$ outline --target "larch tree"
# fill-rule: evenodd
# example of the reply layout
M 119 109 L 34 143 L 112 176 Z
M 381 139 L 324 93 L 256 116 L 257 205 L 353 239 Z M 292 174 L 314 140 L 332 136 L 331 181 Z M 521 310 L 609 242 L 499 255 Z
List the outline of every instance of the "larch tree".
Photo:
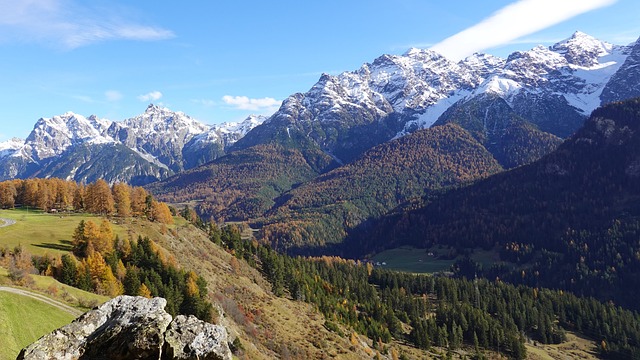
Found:
M 85 201 L 86 205 L 86 210 L 91 213 L 106 215 L 111 214 L 115 212 L 115 202 L 109 186 L 106 181 L 100 179 L 93 183 L 87 186 L 87 192 Z
M 72 203 L 74 211 L 81 211 L 85 209 L 85 203 L 86 187 L 82 184 L 78 184 L 75 188 L 74 190 Z
M 0 183 L 0 207 L 5 208 L 13 208 L 15 205 L 15 201 L 17 194 L 17 190 L 13 182 L 8 181 Z
M 135 187 L 130 191 L 131 201 L 130 199 L 131 210 L 134 216 L 140 216 L 144 214 L 146 210 L 146 203 L 147 193 L 145 189 L 141 187 Z
M 131 192 L 130 188 L 127 184 L 123 183 L 117 183 L 112 186 L 112 191 L 113 197 L 115 202 L 116 214 L 121 217 L 127 217 L 131 216 Z

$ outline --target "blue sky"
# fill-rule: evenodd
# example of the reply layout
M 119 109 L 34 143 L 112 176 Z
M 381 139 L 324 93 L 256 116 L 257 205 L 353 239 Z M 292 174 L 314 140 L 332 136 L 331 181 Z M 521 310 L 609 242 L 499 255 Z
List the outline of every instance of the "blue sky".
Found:
M 505 56 L 515 50 L 527 50 L 538 44 L 548 45 L 568 37 L 577 29 L 615 44 L 628 44 L 640 37 L 640 2 L 636 0 L 496 0 L 470 1 L 410 0 L 330 0 L 311 2 L 289 1 L 165 1 L 0 0 L 0 142 L 13 137 L 26 137 L 39 117 L 49 117 L 71 111 L 87 116 L 93 114 L 113 120 L 121 120 L 142 113 L 151 102 L 184 112 L 206 123 L 237 121 L 252 113 L 271 114 L 283 99 L 294 93 L 307 91 L 323 72 L 335 74 L 355 69 L 383 54 L 401 54 L 411 47 L 427 48 L 439 44 L 438 49 L 456 56 L 473 44 L 494 55 Z M 492 37 L 495 43 L 485 43 L 486 37 L 476 25 L 487 23 L 501 26 L 499 33 L 513 36 Z M 513 20 L 513 24 L 494 21 L 496 15 L 515 5 L 516 10 L 502 17 Z M 467 40 L 454 37 L 448 42 L 442 41 L 466 30 Z M 585 8 L 573 12 L 577 5 Z M 537 10 L 525 9 L 532 4 Z

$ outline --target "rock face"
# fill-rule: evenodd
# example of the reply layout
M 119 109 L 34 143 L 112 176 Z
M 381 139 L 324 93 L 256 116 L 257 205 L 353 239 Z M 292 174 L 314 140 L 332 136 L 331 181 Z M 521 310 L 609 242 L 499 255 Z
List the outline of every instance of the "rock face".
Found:
M 230 351 L 226 341 L 227 337 L 226 331 L 223 327 L 204 322 L 193 316 L 187 316 L 179 315 L 174 320 L 165 334 L 165 343 L 164 347 L 163 358 L 171 359 L 206 360 L 217 360 L 228 359 L 223 355 Z
M 165 311 L 166 300 L 162 298 L 149 299 L 142 297 L 120 296 L 83 315 L 71 323 L 45 336 L 21 351 L 18 359 L 155 359 L 210 359 L 231 360 L 231 353 L 227 344 L 227 333 L 223 327 L 206 323 L 193 317 L 178 316 L 172 322 L 172 316 Z

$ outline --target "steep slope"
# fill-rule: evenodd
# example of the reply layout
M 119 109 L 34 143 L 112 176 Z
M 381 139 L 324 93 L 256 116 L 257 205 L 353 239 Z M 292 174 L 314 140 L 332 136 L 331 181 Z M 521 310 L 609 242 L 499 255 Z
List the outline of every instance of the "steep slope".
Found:
M 640 264 L 637 257 L 640 252 L 640 245 L 637 240 L 640 221 L 640 98 L 624 102 L 611 104 L 595 110 L 586 125 L 552 153 L 533 164 L 491 177 L 474 185 L 447 193 L 420 209 L 393 214 L 378 224 L 374 232 L 353 240 L 350 247 L 371 250 L 405 244 L 426 247 L 436 243 L 462 248 L 484 247 L 489 248 L 498 247 L 504 260 L 513 259 L 525 269 L 516 269 L 517 276 L 507 271 L 499 271 L 498 277 L 570 289 L 583 294 L 614 300 L 625 305 L 637 305 L 630 294 L 621 290 L 630 286 L 640 286 Z M 559 271 L 567 276 L 558 277 Z
M 552 151 L 563 141 L 559 138 L 549 133 L 540 131 L 536 126 L 517 115 L 504 99 L 494 94 L 483 94 L 465 102 L 458 102 L 447 109 L 434 126 L 450 123 L 454 123 L 468 130 L 476 140 L 485 146 L 502 166 L 508 169 L 529 163 L 536 160 Z
M 31 167 L 33 173 L 28 170 L 23 173 L 23 177 L 43 178 L 54 177 L 72 179 L 78 182 L 89 183 L 102 179 L 110 183 L 124 182 L 139 186 L 168 177 L 172 172 L 165 165 L 157 161 L 148 161 L 137 152 L 119 143 L 108 143 L 104 144 L 80 144 L 72 146 L 54 158 L 50 158 L 41 162 L 39 167 Z
M 619 70 L 612 77 L 603 90 L 600 98 L 604 104 L 605 103 L 634 97 L 639 95 L 640 89 L 640 67 L 637 66 L 640 62 L 640 38 L 629 51 L 629 54 Z
M 368 220 L 379 216 L 410 199 L 423 196 L 446 188 L 462 184 L 497 173 L 502 169 L 487 151 L 467 132 L 456 125 L 450 124 L 420 131 L 375 147 L 369 150 L 353 162 L 322 175 L 286 193 L 275 201 L 280 205 L 268 213 L 268 218 L 256 221 L 264 238 L 281 250 L 299 247 L 311 251 L 317 247 L 338 243 L 351 231 Z
M 480 76 L 432 51 L 413 49 L 401 56 L 383 55 L 370 64 L 364 64 L 359 70 L 334 76 L 323 74 L 319 81 L 306 93 L 293 95 L 284 101 L 280 110 L 273 115 L 268 122 L 257 128 L 236 144 L 235 149 L 275 140 L 279 132 L 296 130 L 311 139 L 323 149 L 344 162 L 350 161 L 369 148 L 392 138 L 403 128 L 406 122 L 457 89 L 471 89 L 481 82 Z
M 149 185 L 148 189 L 165 201 L 174 203 L 178 202 L 199 201 L 197 209 L 206 218 L 213 218 L 217 220 L 244 220 L 260 216 L 273 206 L 275 198 L 295 185 L 313 178 L 335 164 L 331 158 L 317 149 L 310 148 L 302 149 L 287 147 L 280 145 L 259 145 L 254 147 L 234 152 L 209 163 L 174 176 L 160 182 Z
M 182 150 L 187 142 L 197 135 L 207 131 L 209 127 L 180 112 L 173 112 L 168 109 L 153 105 L 149 105 L 144 114 L 128 119 L 120 123 L 114 123 L 109 129 L 109 135 L 116 140 L 130 148 L 134 148 L 152 155 L 162 163 L 167 165 L 173 172 L 184 170 L 184 162 L 182 156 Z

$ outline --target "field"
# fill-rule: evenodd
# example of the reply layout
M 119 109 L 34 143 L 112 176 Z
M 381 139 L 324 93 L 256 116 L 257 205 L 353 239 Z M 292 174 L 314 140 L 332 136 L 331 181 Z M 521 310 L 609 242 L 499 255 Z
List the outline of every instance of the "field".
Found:
M 16 209 L 12 210 L 0 210 L 0 218 L 15 220 L 15 224 L 0 228 L 0 247 L 12 248 L 19 245 L 24 246 L 27 251 L 36 255 L 43 255 L 46 253 L 64 253 L 71 250 L 71 240 L 74 230 L 78 225 L 81 220 L 91 220 L 99 224 L 102 221 L 100 217 L 86 214 L 50 214 L 32 210 L 22 209 Z M 126 232 L 121 226 L 113 225 L 114 232 L 120 236 L 126 236 Z
M 73 315 L 69 314 L 41 301 L 21 295 L 4 292 L 0 292 L 0 337 L 2 344 L 0 347 L 0 360 L 9 359 L 15 359 L 21 349 L 46 334 L 57 328 L 69 323 L 74 319 Z
M 401 247 L 384 251 L 375 255 L 372 259 L 376 265 L 392 270 L 415 273 L 434 273 L 444 271 L 449 271 L 451 267 L 455 262 L 458 257 L 451 257 L 449 254 L 452 250 L 442 246 L 435 246 L 428 249 L 421 249 L 409 247 Z M 485 266 L 489 266 L 493 263 L 499 260 L 496 252 L 476 249 L 469 255 L 471 259 Z

